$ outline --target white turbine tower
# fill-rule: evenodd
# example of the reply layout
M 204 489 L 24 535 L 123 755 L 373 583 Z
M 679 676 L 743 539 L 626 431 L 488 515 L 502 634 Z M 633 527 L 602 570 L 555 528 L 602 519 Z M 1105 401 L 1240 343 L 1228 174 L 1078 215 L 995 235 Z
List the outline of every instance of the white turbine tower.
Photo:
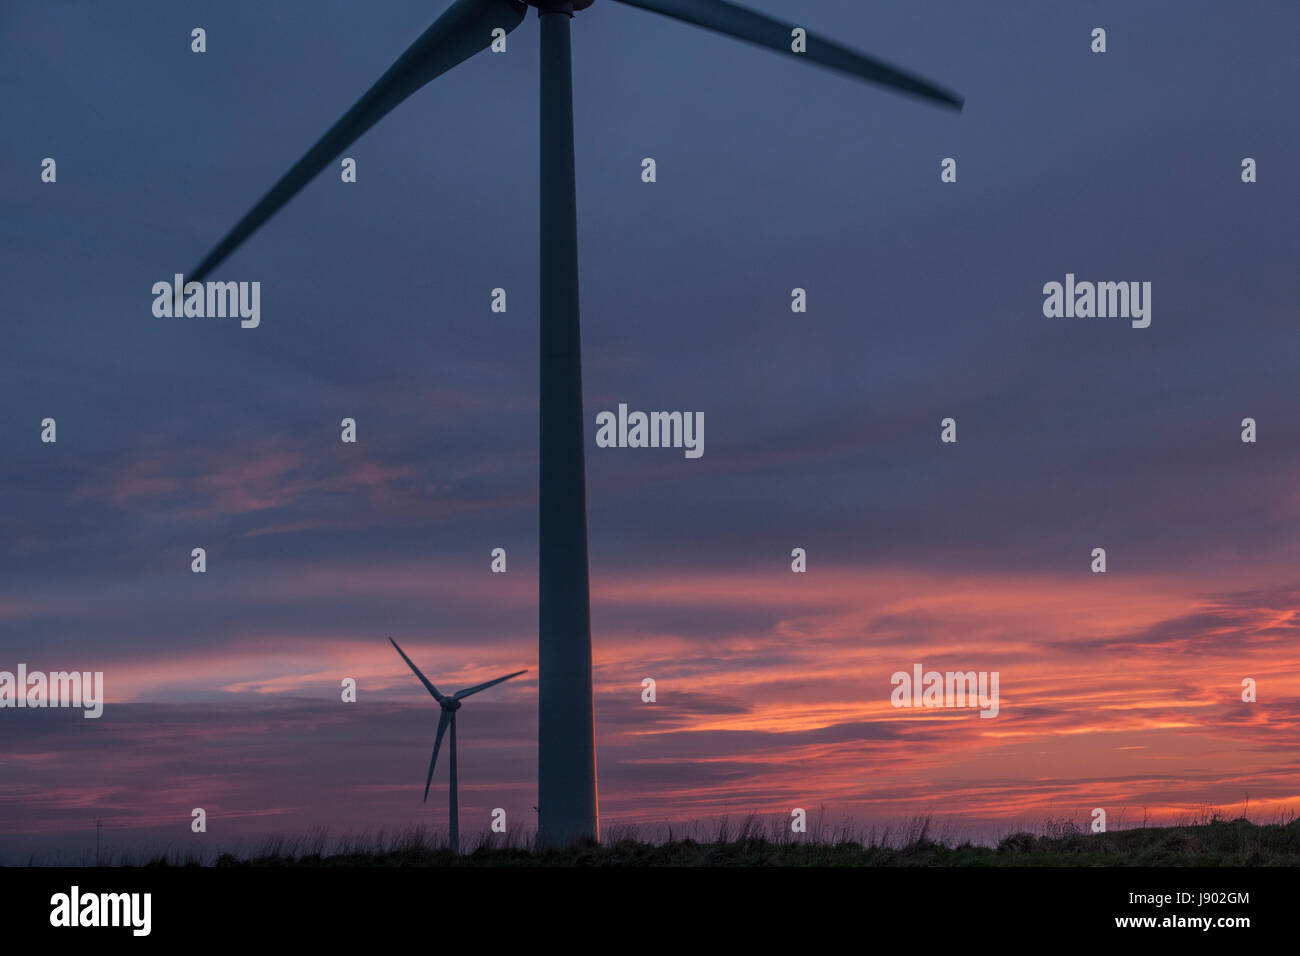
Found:
M 523 670 L 458 691 L 450 696 L 440 693 L 436 687 L 417 667 L 391 637 L 390 642 L 442 708 L 427 778 L 424 799 L 426 803 L 438 755 L 445 732 L 450 728 L 450 789 L 449 812 L 450 823 L 449 844 L 454 852 L 459 853 L 457 749 L 456 736 L 456 714 L 464 698 L 521 674 Z

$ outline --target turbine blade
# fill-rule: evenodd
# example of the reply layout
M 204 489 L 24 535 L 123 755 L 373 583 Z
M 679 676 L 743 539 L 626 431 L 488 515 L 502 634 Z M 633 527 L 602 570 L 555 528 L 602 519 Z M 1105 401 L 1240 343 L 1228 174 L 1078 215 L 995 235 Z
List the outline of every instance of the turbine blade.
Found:
M 441 713 L 427 779 L 424 799 L 426 803 L 439 751 L 446 729 L 452 719 L 452 713 L 444 709 Z
M 806 53 L 795 53 L 792 49 L 792 25 L 746 9 L 724 0 L 618 0 L 624 4 L 657 13 L 799 58 L 808 59 L 825 67 L 960 109 L 964 102 L 962 97 L 924 79 L 809 32 Z
M 390 641 L 406 663 L 429 691 L 435 699 L 441 703 L 446 698 L 437 689 L 435 685 L 430 681 L 425 676 L 397 644 L 391 637 Z
M 301 190 L 332 160 L 419 88 L 492 44 L 492 29 L 501 28 L 509 33 L 523 21 L 527 7 L 518 0 L 456 0 L 401 56 L 375 84 L 308 151 L 198 265 L 187 281 L 200 281 Z
M 526 672 L 525 669 L 505 676 L 458 691 L 453 696 L 453 700 L 460 700 L 478 692 Z

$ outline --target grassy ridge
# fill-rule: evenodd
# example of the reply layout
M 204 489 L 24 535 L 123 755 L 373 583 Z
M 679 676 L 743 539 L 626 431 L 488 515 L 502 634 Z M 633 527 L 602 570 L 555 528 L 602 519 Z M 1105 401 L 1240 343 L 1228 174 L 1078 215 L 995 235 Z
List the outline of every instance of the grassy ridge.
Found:
M 863 842 L 844 836 L 831 842 L 807 842 L 794 838 L 771 839 L 770 835 L 744 829 L 735 836 L 702 842 L 689 838 L 650 843 L 623 836 L 561 850 L 537 850 L 484 839 L 474 851 L 455 856 L 444 844 L 429 842 L 423 833 L 371 847 L 349 846 L 332 853 L 290 842 L 241 858 L 225 853 L 215 859 L 215 866 L 340 866 L 357 867 L 452 866 L 1138 866 L 1300 866 L 1300 820 L 1284 824 L 1259 825 L 1240 819 L 1177 827 L 1145 827 L 1095 834 L 1060 825 L 1047 834 L 1012 833 L 995 847 L 930 840 L 928 821 L 921 821 L 908 840 L 892 846 L 882 841 Z M 165 866 L 178 864 L 160 857 L 145 865 Z

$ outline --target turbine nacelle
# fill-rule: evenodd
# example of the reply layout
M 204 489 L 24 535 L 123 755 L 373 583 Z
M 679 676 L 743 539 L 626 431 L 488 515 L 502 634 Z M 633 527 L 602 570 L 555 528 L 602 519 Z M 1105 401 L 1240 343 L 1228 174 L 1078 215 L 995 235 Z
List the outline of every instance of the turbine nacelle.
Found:
M 583 10 L 591 6 L 594 0 L 557 0 L 521 0 L 528 6 L 538 8 L 540 13 L 549 10 L 556 10 L 574 12 Z

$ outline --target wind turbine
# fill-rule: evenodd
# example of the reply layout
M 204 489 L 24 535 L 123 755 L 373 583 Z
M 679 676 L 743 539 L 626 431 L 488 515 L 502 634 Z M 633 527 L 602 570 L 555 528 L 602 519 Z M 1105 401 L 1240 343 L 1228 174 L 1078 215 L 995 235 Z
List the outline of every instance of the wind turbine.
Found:
M 537 7 L 540 24 L 540 241 L 539 735 L 538 843 L 561 846 L 582 838 L 598 839 L 585 487 L 584 425 L 581 371 L 570 25 L 573 13 L 590 7 L 592 0 L 456 0 L 231 230 L 198 266 L 189 281 L 201 281 L 347 147 L 422 86 L 491 45 L 498 29 L 509 33 L 523 21 L 528 6 Z M 808 32 L 803 53 L 793 49 L 794 26 L 721 0 L 616 0 L 622 4 L 657 13 L 960 110 L 962 98 L 923 79 Z
M 445 732 L 450 728 L 450 754 L 449 843 L 454 852 L 459 853 L 457 750 L 456 737 L 456 715 L 464 698 L 524 673 L 523 670 L 458 691 L 450 696 L 442 695 L 436 687 L 418 668 L 391 637 L 390 642 L 439 704 L 441 712 L 427 778 L 424 799 L 426 803 L 439 751 Z

